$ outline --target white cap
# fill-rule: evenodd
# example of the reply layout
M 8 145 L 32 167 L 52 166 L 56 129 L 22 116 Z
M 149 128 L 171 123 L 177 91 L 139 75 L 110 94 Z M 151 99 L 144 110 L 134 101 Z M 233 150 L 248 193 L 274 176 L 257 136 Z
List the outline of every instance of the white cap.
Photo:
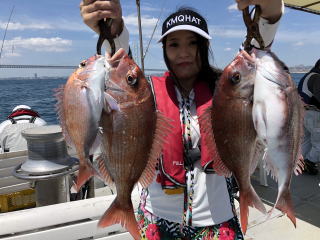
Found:
M 207 24 L 204 18 L 196 12 L 190 9 L 181 9 L 176 12 L 170 15 L 164 22 L 162 26 L 162 34 L 158 42 L 161 42 L 164 37 L 168 35 L 168 34 L 176 31 L 185 30 L 191 31 L 198 34 L 203 37 L 209 40 L 212 39 L 209 34 Z
M 199 28 L 194 26 L 188 25 L 180 25 L 172 28 L 163 34 L 160 38 L 158 42 L 161 42 L 164 37 L 169 34 L 176 31 L 182 30 L 186 30 L 191 31 L 198 34 L 203 37 L 209 40 L 212 39 L 209 34 L 206 33 L 206 32 Z
M 19 106 L 14 107 L 12 111 L 13 112 L 19 109 L 30 109 L 32 108 L 26 105 L 17 105 Z

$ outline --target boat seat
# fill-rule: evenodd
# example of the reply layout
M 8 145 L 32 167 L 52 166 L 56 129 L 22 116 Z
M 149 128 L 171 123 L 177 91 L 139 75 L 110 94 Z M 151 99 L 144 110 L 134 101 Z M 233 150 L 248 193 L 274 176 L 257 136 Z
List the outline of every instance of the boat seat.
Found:
M 32 184 L 32 182 L 24 180 L 18 179 L 14 177 L 12 173 L 14 168 L 18 165 L 26 161 L 27 157 L 27 151 L 20 151 L 16 152 L 12 152 L 4 153 L 0 154 L 0 195 L 11 193 L 31 188 Z
M 0 240 L 39 240 L 48 239 L 71 240 L 97 239 L 100 240 L 134 240 L 131 236 L 119 223 L 105 228 L 98 228 L 97 225 L 100 218 L 109 207 L 115 198 L 115 195 L 104 195 L 98 197 L 76 201 L 62 203 L 40 207 L 0 214 Z M 140 199 L 137 187 L 136 187 L 132 194 L 132 201 L 136 213 Z

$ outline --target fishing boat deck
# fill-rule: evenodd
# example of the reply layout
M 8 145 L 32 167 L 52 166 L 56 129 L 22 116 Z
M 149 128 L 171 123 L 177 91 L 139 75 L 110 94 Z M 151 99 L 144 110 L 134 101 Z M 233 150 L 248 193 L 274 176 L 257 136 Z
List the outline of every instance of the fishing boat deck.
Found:
M 276 210 L 268 219 L 258 211 L 250 207 L 249 225 L 245 240 L 251 240 L 255 239 L 262 240 L 278 240 L 285 239 L 296 240 L 300 239 L 313 240 L 319 239 L 320 231 L 320 175 L 313 176 L 311 175 L 303 174 L 298 176 L 293 176 L 291 187 L 291 192 L 295 213 L 297 220 L 297 228 L 294 228 L 294 226 L 287 216 L 283 215 L 280 211 Z M 258 171 L 256 171 L 252 177 L 252 182 L 256 191 L 263 201 L 267 210 L 271 209 L 276 199 L 277 193 L 277 183 L 269 177 L 267 178 L 268 186 L 263 186 L 260 184 Z
M 107 229 L 102 229 L 98 230 L 96 226 L 100 216 L 111 203 L 114 197 L 112 189 L 107 187 L 96 179 L 95 184 L 96 189 L 95 194 L 95 198 L 47 206 L 0 214 L 0 239 L 15 240 L 57 239 L 56 237 L 63 240 L 93 239 L 110 240 L 120 239 L 122 240 L 133 239 L 128 232 L 119 225 L 115 225 Z M 289 219 L 280 212 L 275 210 L 272 215 L 268 218 L 253 208 L 250 208 L 248 229 L 245 239 L 250 240 L 256 239 L 261 240 L 280 240 L 285 239 L 296 240 L 301 239 L 314 240 L 319 239 L 320 231 L 320 175 L 313 176 L 304 174 L 299 176 L 293 176 L 291 187 L 292 198 L 297 219 L 297 228 L 295 228 Z M 267 176 L 268 187 L 261 185 L 260 172 L 258 168 L 252 177 L 252 182 L 254 187 L 264 203 L 267 210 L 271 209 L 275 201 L 278 190 L 277 183 Z M 139 201 L 139 196 L 136 190 L 133 196 L 135 209 Z

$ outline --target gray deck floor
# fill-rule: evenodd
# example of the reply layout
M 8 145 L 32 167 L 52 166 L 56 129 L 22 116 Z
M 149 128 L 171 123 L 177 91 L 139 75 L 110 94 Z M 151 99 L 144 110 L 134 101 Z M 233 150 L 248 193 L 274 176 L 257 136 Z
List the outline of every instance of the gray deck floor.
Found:
M 254 239 L 263 240 L 280 240 L 284 239 L 289 240 L 320 240 L 320 175 L 313 176 L 305 174 L 297 176 L 293 176 L 291 187 L 291 191 L 297 223 L 297 228 L 292 224 L 288 217 L 284 216 L 281 212 L 277 211 L 267 220 L 261 213 L 250 207 L 249 220 L 249 227 L 245 239 L 248 240 Z M 276 199 L 277 193 L 277 183 L 268 176 L 268 187 L 262 186 L 259 184 L 258 171 L 252 176 L 252 182 L 254 187 L 266 206 L 267 210 L 271 209 Z

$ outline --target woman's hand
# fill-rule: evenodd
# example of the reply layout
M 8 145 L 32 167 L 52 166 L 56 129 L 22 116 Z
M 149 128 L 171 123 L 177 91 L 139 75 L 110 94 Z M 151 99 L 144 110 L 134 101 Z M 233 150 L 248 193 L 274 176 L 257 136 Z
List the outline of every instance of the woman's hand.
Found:
M 277 22 L 280 18 L 282 14 L 282 0 L 236 0 L 239 9 L 242 10 L 250 5 L 258 5 L 260 6 L 262 11 L 261 16 L 269 21 L 270 24 Z
M 87 25 L 96 32 L 99 33 L 98 21 L 105 18 L 109 18 L 113 19 L 111 29 L 111 34 L 114 36 L 120 35 L 123 29 L 122 11 L 121 7 L 120 0 L 81 0 L 80 7 L 80 12 L 84 22 Z

